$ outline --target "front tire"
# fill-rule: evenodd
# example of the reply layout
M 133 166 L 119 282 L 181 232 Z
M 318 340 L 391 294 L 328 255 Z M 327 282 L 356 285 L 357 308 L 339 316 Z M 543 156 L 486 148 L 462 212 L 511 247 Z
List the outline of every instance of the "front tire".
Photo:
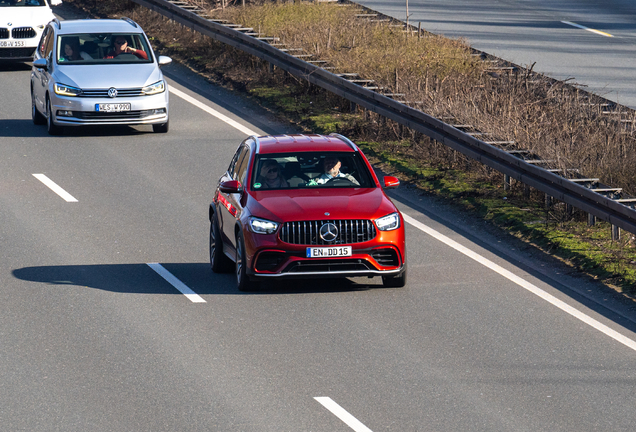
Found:
M 382 276 L 383 285 L 386 287 L 394 287 L 398 288 L 406 286 L 407 276 L 407 272 L 406 267 L 401 274 L 397 276 Z
M 236 262 L 236 267 L 237 287 L 239 291 L 244 292 L 255 291 L 258 287 L 258 283 L 250 280 L 246 270 L 247 265 L 245 255 L 245 249 L 243 237 L 239 231 L 236 236 L 236 251 L 237 255 Z
M 210 255 L 210 262 L 213 273 L 226 273 L 232 271 L 232 261 L 223 253 L 223 246 L 217 222 L 214 215 L 210 224 L 210 241 L 209 245 Z
M 48 133 L 53 136 L 62 135 L 63 128 L 54 124 L 53 120 L 53 116 L 51 108 L 51 103 L 49 98 L 47 97 L 46 103 L 47 109 L 47 115 L 46 120 Z
M 167 133 L 169 130 L 169 121 L 165 122 L 167 123 L 161 124 L 154 124 L 152 125 L 153 129 L 153 132 L 158 133 Z
M 46 117 L 39 112 L 36 106 L 35 102 L 35 98 L 32 90 L 31 89 L 32 114 L 32 120 L 35 125 L 42 125 L 46 124 Z

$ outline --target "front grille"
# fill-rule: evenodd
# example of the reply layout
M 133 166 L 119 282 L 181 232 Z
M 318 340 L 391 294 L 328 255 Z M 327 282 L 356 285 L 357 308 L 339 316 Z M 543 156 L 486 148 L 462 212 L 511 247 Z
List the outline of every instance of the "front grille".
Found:
M 37 34 L 35 30 L 31 27 L 21 27 L 17 28 L 12 29 L 12 37 L 15 39 L 26 39 L 35 37 Z
M 25 48 L 0 48 L 0 58 L 23 58 L 32 57 L 34 53 L 35 49 L 34 47 L 29 47 Z
M 89 120 L 118 120 L 141 119 L 150 116 L 155 110 L 136 110 L 138 111 L 116 112 L 104 112 L 74 111 L 73 116 L 80 119 Z
M 6 28 L 0 28 L 0 39 L 8 39 L 9 37 L 9 30 Z
M 108 93 L 109 89 L 83 89 L 79 97 L 100 97 L 105 98 L 109 97 Z M 142 89 L 140 88 L 130 88 L 128 89 L 117 89 L 117 97 L 128 97 L 143 96 Z
M 390 248 L 385 248 L 383 249 L 377 249 L 372 251 L 371 255 L 376 261 L 380 265 L 385 267 L 394 266 L 399 266 L 399 259 L 397 253 L 394 249 Z
M 346 244 L 359 243 L 369 241 L 376 237 L 376 230 L 374 224 L 369 220 L 323 220 L 321 221 L 308 221 L 288 222 L 284 223 L 280 231 L 280 237 L 281 241 L 292 244 L 305 245 L 323 245 Z M 326 223 L 332 223 L 338 228 L 338 235 L 334 241 L 328 242 L 322 239 L 319 234 L 321 227 Z

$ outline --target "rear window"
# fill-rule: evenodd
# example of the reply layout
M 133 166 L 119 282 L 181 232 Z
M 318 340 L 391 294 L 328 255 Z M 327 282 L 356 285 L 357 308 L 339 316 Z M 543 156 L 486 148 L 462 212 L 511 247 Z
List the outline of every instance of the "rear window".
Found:
M 364 188 L 375 187 L 372 177 L 360 154 L 352 152 L 306 152 L 296 153 L 257 155 L 254 162 L 251 188 L 255 190 L 276 189 L 325 188 Z
M 147 41 L 143 34 L 135 33 L 130 34 L 122 33 L 103 33 L 99 34 L 87 33 L 59 35 L 58 39 L 56 57 L 59 64 L 71 65 L 76 64 L 112 64 L 149 63 L 153 61 L 152 54 Z

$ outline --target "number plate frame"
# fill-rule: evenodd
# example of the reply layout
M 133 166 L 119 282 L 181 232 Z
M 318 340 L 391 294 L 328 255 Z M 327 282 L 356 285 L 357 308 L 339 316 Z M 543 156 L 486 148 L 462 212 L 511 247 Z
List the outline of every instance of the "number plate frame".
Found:
M 131 111 L 131 103 L 101 103 L 95 105 L 95 112 L 124 112 Z
M 334 246 L 330 247 L 306 247 L 306 258 L 331 258 L 348 257 L 352 256 L 352 246 Z

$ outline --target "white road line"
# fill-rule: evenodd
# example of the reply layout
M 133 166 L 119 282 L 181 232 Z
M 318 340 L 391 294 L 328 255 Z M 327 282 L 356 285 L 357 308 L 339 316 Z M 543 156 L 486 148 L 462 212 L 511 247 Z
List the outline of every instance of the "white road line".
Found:
M 175 95 L 181 98 L 206 112 L 217 118 L 247 135 L 260 135 L 260 134 L 244 126 L 221 113 L 183 92 L 171 86 L 169 89 L 170 93 Z
M 357 432 L 373 432 L 345 410 L 330 398 L 328 397 L 315 397 L 314 399 L 320 403 L 337 417 L 350 427 Z
M 600 35 L 607 37 L 614 37 L 613 35 L 608 33 L 586 27 L 572 22 L 566 21 L 560 21 L 563 23 L 567 25 L 573 26 L 577 28 L 581 29 Z
M 32 174 L 33 176 L 44 184 L 57 194 L 67 202 L 78 202 L 78 200 L 76 199 L 54 182 L 47 177 L 46 175 L 42 174 Z
M 567 313 L 630 348 L 636 351 L 636 342 L 626 337 L 612 329 L 569 305 L 527 281 L 471 250 L 424 224 L 405 214 L 403 214 L 405 221 L 415 227 L 481 264 L 487 267 L 518 285 L 543 299 Z
M 162 266 L 158 263 L 146 263 L 151 268 L 190 300 L 194 303 L 206 303 L 206 301 L 184 284 Z

